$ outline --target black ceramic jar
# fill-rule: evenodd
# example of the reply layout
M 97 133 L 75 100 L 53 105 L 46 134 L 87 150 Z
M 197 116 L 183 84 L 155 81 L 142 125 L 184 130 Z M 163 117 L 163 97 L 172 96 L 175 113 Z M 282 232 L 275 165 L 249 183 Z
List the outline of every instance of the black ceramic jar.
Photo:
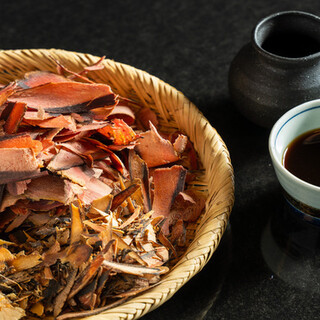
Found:
M 270 128 L 280 116 L 290 109 L 306 101 L 320 98 L 320 18 L 312 14 L 298 11 L 286 11 L 273 14 L 260 21 L 253 30 L 251 42 L 244 46 L 232 61 L 229 72 L 229 89 L 231 98 L 238 110 L 247 118 L 258 125 Z

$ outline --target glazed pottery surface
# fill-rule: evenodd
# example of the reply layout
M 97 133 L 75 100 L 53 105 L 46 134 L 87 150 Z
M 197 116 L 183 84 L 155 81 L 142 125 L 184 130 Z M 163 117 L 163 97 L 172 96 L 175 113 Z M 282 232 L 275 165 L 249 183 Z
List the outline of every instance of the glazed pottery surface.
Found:
M 285 112 L 299 104 L 315 99 L 320 98 L 320 18 L 308 13 L 297 11 L 286 11 L 274 14 L 265 18 L 258 23 L 253 31 L 251 41 L 241 49 L 232 62 L 229 71 L 229 89 L 231 98 L 238 110 L 247 118 L 258 125 L 270 128 Z
M 306 132 L 320 128 L 320 99 L 310 101 L 293 108 L 284 114 L 274 125 L 271 131 L 269 139 L 269 150 L 275 172 L 279 181 L 292 205 L 303 204 L 303 206 L 300 205 L 300 210 L 307 211 L 302 208 L 311 207 L 308 209 L 315 209 L 319 215 L 320 205 L 320 187 L 301 180 L 286 169 L 283 163 L 284 154 L 289 144 L 297 137 Z

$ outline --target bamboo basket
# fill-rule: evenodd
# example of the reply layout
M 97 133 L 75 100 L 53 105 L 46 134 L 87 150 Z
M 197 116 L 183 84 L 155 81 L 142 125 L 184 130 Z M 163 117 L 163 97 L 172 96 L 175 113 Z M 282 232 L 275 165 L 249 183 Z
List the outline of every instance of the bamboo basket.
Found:
M 95 82 L 106 83 L 110 85 L 114 92 L 138 102 L 155 110 L 159 118 L 160 130 L 170 131 L 179 130 L 187 134 L 193 143 L 202 164 L 202 169 L 198 173 L 197 181 L 190 187 L 207 193 L 206 209 L 197 222 L 187 230 L 188 248 L 169 272 L 158 285 L 142 294 L 120 305 L 98 314 L 85 318 L 90 320 L 125 319 L 137 319 L 160 306 L 169 299 L 188 281 L 204 267 L 216 249 L 225 230 L 234 201 L 234 188 L 233 171 L 227 147 L 217 132 L 195 106 L 180 92 L 171 86 L 155 77 L 133 67 L 106 59 L 104 61 L 105 69 L 91 72 L 90 76 Z M 56 65 L 52 58 L 56 59 L 71 70 L 77 71 L 95 62 L 100 58 L 92 55 L 53 49 L 33 49 L 31 50 L 8 50 L 0 51 L 0 83 L 5 84 L 20 77 L 28 71 L 39 70 L 56 71 Z

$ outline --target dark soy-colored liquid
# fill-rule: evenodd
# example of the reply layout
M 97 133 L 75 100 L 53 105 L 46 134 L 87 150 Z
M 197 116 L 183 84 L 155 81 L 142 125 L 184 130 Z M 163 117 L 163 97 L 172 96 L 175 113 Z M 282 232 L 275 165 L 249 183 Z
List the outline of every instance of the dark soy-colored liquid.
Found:
M 284 57 L 292 58 L 296 58 L 303 57 L 316 53 L 320 51 L 320 41 L 317 40 L 309 36 L 301 34 L 294 32 L 278 32 L 273 34 L 272 34 L 263 42 L 262 47 L 265 50 L 273 54 Z
M 285 152 L 283 162 L 286 169 L 299 178 L 307 182 L 320 187 L 320 129 L 316 129 L 303 134 L 291 142 L 288 146 Z

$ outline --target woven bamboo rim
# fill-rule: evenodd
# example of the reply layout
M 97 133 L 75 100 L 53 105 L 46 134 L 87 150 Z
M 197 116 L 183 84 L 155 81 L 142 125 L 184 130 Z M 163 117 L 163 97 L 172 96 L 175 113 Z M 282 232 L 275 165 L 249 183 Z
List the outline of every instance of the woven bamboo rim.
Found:
M 153 288 L 138 296 L 118 306 L 93 316 L 85 318 L 93 320 L 137 319 L 160 306 L 169 299 L 188 281 L 204 267 L 216 249 L 225 230 L 234 201 L 234 190 L 233 171 L 227 147 L 217 132 L 194 105 L 180 92 L 171 86 L 155 77 L 133 67 L 106 59 L 104 63 L 105 69 L 90 73 L 90 77 L 95 81 L 109 84 L 116 93 L 134 100 L 155 110 L 159 117 L 162 129 L 171 130 L 178 129 L 187 134 L 193 143 L 201 161 L 204 169 L 197 182 L 193 187 L 199 190 L 205 190 L 208 194 L 205 211 L 194 228 L 188 249 L 171 271 L 164 277 L 162 282 Z M 34 70 L 41 70 L 56 71 L 56 65 L 52 58 L 56 59 L 71 70 L 76 71 L 80 70 L 85 66 L 96 62 L 99 58 L 91 55 L 54 49 L 32 49 L 30 50 L 6 50 L 0 51 L 0 83 L 4 84 L 21 77 L 24 73 Z

